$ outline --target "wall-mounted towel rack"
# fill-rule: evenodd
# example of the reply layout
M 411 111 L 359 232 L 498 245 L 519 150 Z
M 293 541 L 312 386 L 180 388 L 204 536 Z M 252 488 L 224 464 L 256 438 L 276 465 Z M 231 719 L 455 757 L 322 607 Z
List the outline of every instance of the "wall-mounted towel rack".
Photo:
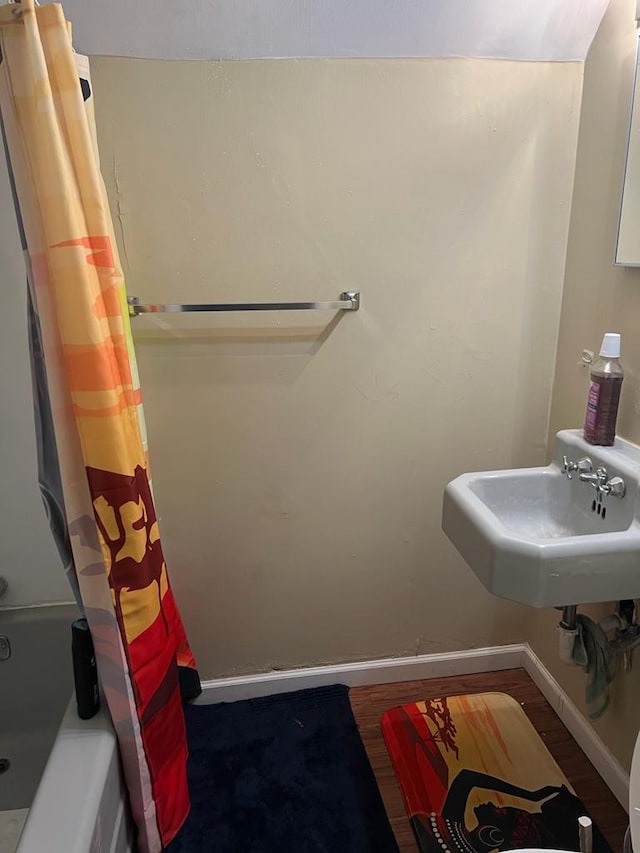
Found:
M 129 312 L 131 316 L 137 316 L 141 314 L 162 313 L 209 312 L 262 311 L 303 310 L 328 310 L 357 311 L 360 306 L 360 293 L 356 291 L 348 291 L 340 294 L 340 299 L 336 301 L 304 302 L 241 303 L 201 304 L 140 304 L 139 298 L 132 296 L 128 297 Z

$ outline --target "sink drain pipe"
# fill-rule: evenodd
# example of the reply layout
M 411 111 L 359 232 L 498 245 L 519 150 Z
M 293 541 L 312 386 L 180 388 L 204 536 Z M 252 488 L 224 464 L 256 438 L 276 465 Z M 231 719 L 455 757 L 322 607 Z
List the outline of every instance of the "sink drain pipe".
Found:
M 567 605 L 562 608 L 562 618 L 560 623 L 560 627 L 574 632 L 577 628 L 577 605 Z
M 622 600 L 617 603 L 616 611 L 603 619 L 598 623 L 600 628 L 605 634 L 615 632 L 615 639 L 608 641 L 611 649 L 615 654 L 624 654 L 625 664 L 625 670 L 630 669 L 630 655 L 633 648 L 640 644 L 640 627 L 634 620 L 635 601 L 631 600 Z M 562 610 L 562 617 L 558 626 L 559 638 L 559 657 L 565 663 L 571 665 L 582 665 L 574 657 L 575 644 L 579 631 L 577 621 L 577 613 L 578 605 L 567 605 L 557 610 Z
M 558 626 L 559 632 L 559 656 L 562 661 L 567 664 L 575 664 L 573 657 L 575 642 L 578 634 L 577 621 L 577 605 L 567 605 L 562 608 L 562 618 Z

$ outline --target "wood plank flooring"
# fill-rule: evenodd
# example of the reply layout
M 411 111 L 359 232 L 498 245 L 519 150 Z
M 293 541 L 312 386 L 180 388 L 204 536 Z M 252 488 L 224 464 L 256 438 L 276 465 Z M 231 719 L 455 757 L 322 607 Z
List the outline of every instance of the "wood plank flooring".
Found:
M 351 705 L 383 798 L 401 853 L 416 853 L 417 847 L 405 812 L 399 787 L 381 733 L 380 720 L 384 711 L 399 704 L 448 695 L 494 691 L 504 692 L 514 697 L 522 706 L 547 747 L 600 828 L 615 853 L 622 851 L 624 834 L 628 823 L 628 817 L 556 714 L 524 670 L 517 669 L 499 672 L 354 688 L 350 690 Z

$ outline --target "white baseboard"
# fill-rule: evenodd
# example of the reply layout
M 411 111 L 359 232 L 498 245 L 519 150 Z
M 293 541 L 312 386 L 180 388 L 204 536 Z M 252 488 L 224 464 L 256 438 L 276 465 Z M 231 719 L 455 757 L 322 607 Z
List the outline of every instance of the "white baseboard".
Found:
M 522 667 L 524 646 L 520 644 L 515 644 L 455 652 L 384 659 L 270 672 L 253 675 L 202 681 L 202 694 L 194 703 L 205 704 L 233 701 L 339 683 L 351 687 L 504 670 Z
M 507 670 L 521 667 L 525 669 L 623 807 L 628 811 L 629 795 L 629 776 L 598 735 L 528 644 L 513 644 L 446 653 L 387 659 L 270 672 L 253 675 L 209 680 L 202 683 L 203 692 L 194 704 L 208 704 L 233 701 L 339 683 L 351 687 Z
M 621 805 L 628 813 L 629 805 L 629 775 L 609 750 L 594 729 L 531 648 L 525 643 L 523 666 L 595 768 Z

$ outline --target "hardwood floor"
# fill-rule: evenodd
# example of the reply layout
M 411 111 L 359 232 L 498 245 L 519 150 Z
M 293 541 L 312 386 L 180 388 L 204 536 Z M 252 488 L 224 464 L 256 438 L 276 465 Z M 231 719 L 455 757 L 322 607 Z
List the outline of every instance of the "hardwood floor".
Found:
M 380 727 L 380 720 L 384 711 L 399 704 L 448 695 L 494 691 L 504 692 L 514 697 L 522 706 L 547 747 L 600 828 L 615 853 L 622 851 L 624 834 L 628 823 L 628 817 L 563 724 L 524 670 L 517 669 L 500 672 L 354 688 L 350 690 L 352 708 L 384 801 L 401 853 L 416 853 L 417 848 L 403 805 L 401 793 L 385 746 Z

